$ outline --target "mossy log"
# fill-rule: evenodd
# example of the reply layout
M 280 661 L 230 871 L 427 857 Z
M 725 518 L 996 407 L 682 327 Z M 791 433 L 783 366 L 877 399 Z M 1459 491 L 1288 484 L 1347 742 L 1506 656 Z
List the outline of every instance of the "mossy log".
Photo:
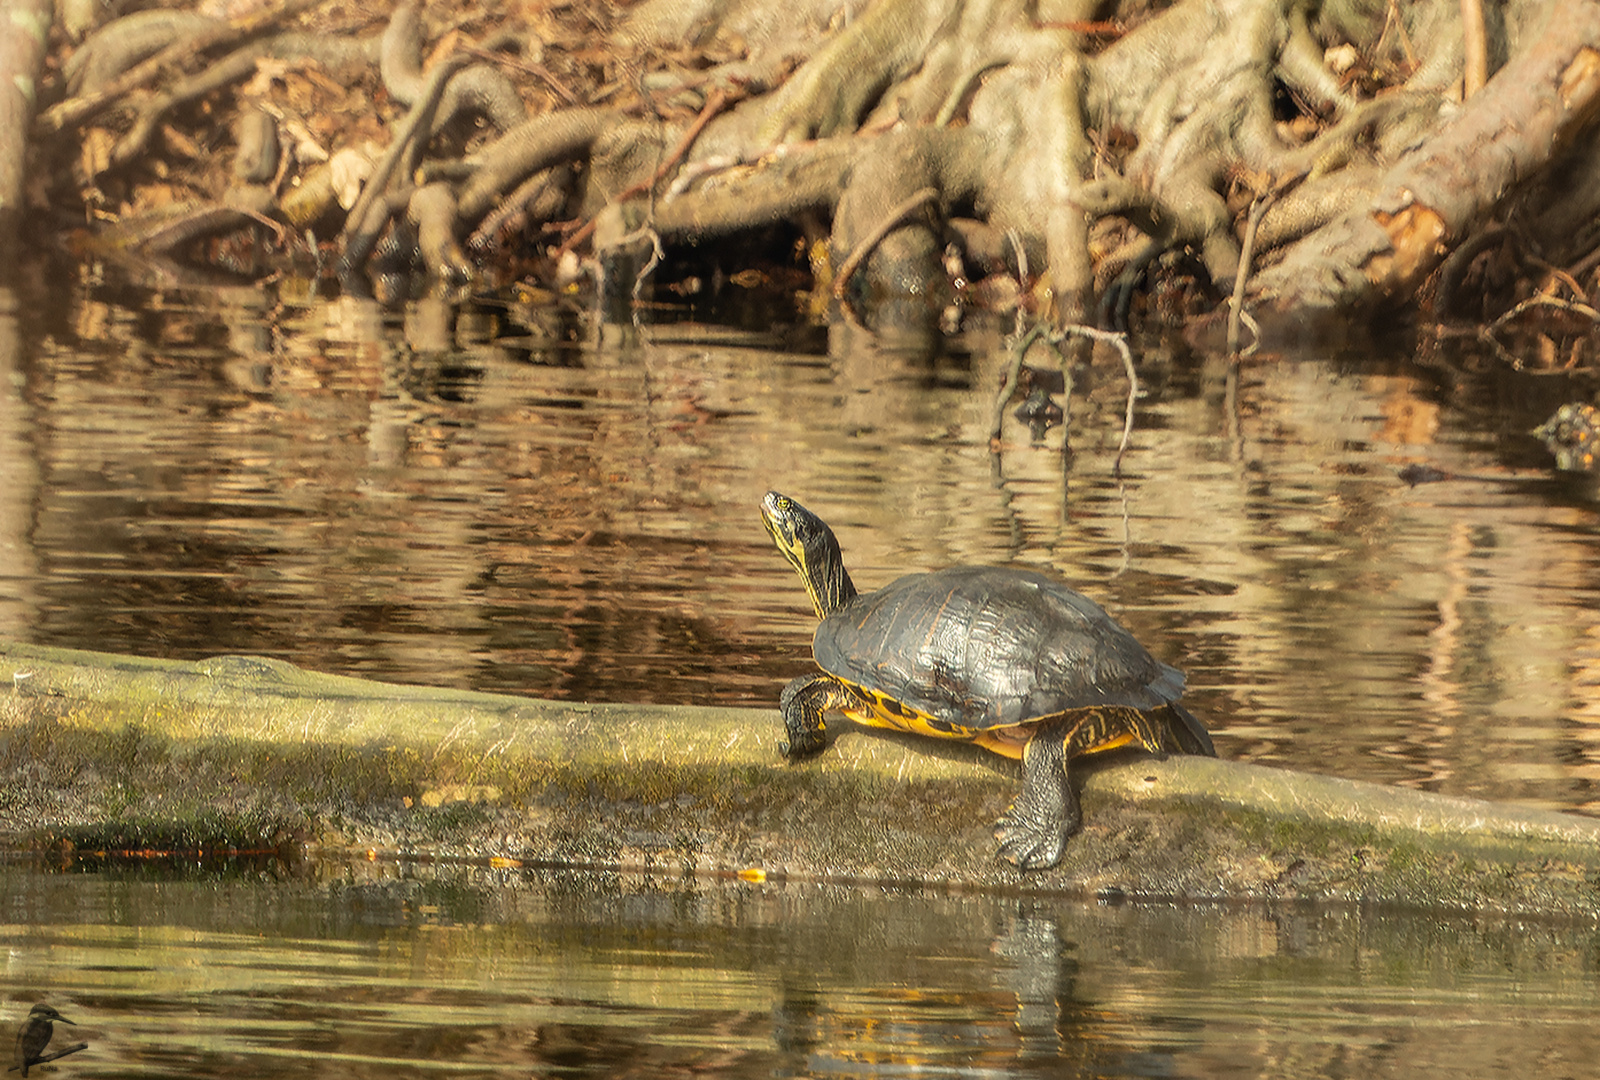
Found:
M 11 847 L 72 857 L 103 850 L 268 850 L 294 859 L 368 853 L 693 874 L 907 884 L 1120 898 L 1309 899 L 1600 916 L 1600 821 L 1213 759 L 1115 754 L 1077 769 L 1086 821 L 1057 870 L 1024 876 L 996 858 L 991 826 L 1017 788 L 1016 765 L 969 747 L 840 727 L 828 752 L 797 766 L 784 763 L 776 749 L 783 732 L 775 711 L 567 703 L 378 683 L 306 672 L 281 662 L 244 656 L 175 662 L 11 644 L 0 648 L 12 684 L 0 721 L 0 831 Z

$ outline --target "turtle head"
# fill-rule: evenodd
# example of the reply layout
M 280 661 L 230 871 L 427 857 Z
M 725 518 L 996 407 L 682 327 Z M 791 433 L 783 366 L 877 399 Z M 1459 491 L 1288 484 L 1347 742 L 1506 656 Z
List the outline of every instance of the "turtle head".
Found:
M 856 597 L 856 590 L 844 566 L 841 550 L 833 532 L 826 523 L 795 501 L 777 492 L 768 492 L 762 502 L 763 521 L 777 548 L 791 564 L 804 582 L 819 618 L 825 618 Z

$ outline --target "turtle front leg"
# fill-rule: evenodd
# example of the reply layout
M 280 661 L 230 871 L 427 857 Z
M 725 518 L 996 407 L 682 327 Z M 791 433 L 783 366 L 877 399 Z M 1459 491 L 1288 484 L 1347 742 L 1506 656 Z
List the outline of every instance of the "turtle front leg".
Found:
M 1067 837 L 1078 827 L 1081 817 L 1078 801 L 1069 784 L 1065 746 L 1072 732 L 1046 727 L 1037 732 L 1023 749 L 1023 787 L 1005 814 L 995 822 L 994 832 L 1001 856 L 1025 871 L 1051 868 L 1059 863 L 1064 852 Z
M 830 709 L 842 710 L 854 700 L 845 686 L 832 676 L 824 673 L 795 678 L 784 689 L 780 698 L 781 712 L 790 740 L 779 745 L 780 752 L 787 757 L 793 759 L 820 752 L 826 744 L 823 714 Z

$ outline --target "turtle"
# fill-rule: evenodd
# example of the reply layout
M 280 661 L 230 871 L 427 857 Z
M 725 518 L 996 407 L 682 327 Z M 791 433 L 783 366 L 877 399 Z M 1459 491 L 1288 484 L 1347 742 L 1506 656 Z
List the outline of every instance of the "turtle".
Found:
M 820 620 L 812 644 L 819 672 L 795 678 L 783 689 L 779 701 L 788 739 L 778 749 L 793 762 L 826 748 L 824 714 L 833 710 L 863 724 L 946 739 L 966 740 L 1022 763 L 1022 789 L 993 827 L 1001 856 L 1026 872 L 1057 866 L 1082 816 L 1067 773 L 1071 759 L 1135 743 L 1148 751 L 1216 756 L 1207 728 L 1179 701 L 1186 681 L 1182 672 L 1158 660 L 1096 602 L 1036 571 L 1014 567 L 962 566 L 903 576 L 873 593 L 857 593 L 834 533 L 823 520 L 786 495 L 768 491 L 762 502 L 762 519 L 778 549 L 800 575 Z

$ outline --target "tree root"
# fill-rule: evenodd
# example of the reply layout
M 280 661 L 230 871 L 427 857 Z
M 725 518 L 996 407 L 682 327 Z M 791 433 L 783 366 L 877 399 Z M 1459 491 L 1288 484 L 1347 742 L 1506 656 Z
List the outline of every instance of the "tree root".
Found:
M 466 62 L 465 57 L 446 57 L 435 66 L 387 151 L 375 166 L 359 199 L 351 208 L 342 239 L 345 247 L 344 268 L 347 272 L 360 265 L 370 251 L 394 210 L 394 205 L 380 198 L 397 172 L 408 178 L 420 156 L 422 139 L 431 128 L 431 123 L 447 83 Z
M 723 110 L 733 98 L 721 89 L 713 91 L 699 115 L 683 134 L 677 145 L 660 164 L 649 180 L 637 182 L 616 195 L 612 201 L 618 203 L 651 193 L 664 180 L 673 174 L 711 119 Z M 598 218 L 592 217 L 564 241 L 557 252 L 558 256 L 569 252 L 588 239 L 595 230 Z
M 1299 245 L 1292 255 L 1263 273 L 1255 291 L 1285 313 L 1307 307 L 1332 311 L 1409 295 L 1438 265 L 1452 243 L 1462 240 L 1518 182 L 1551 161 L 1556 151 L 1593 128 L 1600 96 L 1600 3 L 1556 4 L 1544 33 L 1495 77 L 1501 91 L 1476 95 L 1420 148 L 1402 157 L 1379 181 L 1375 194 L 1317 232 L 1318 245 Z
M 663 252 L 789 221 L 811 241 L 830 232 L 818 293 L 848 300 L 872 326 L 879 304 L 942 318 L 948 263 L 1006 263 L 993 237 L 1012 236 L 1018 257 L 1038 272 L 1007 295 L 1064 328 L 1087 320 L 1098 277 L 1105 323 L 1121 328 L 1138 318 L 1137 291 L 1178 252 L 1234 296 L 1235 338 L 1247 307 L 1267 315 L 1368 312 L 1415 298 L 1452 250 L 1497 227 L 1526 250 L 1517 265 L 1567 267 L 1579 289 L 1591 288 L 1600 224 L 1600 0 L 1513 0 L 1488 8 L 1453 0 L 1380 5 L 1362 0 L 1178 0 L 1156 11 L 1141 1 L 1057 0 L 1044 15 L 1022 0 L 646 0 L 614 32 L 610 85 L 583 87 L 538 54 L 504 66 L 481 61 L 507 33 L 489 33 L 422 70 L 426 7 L 402 3 L 381 36 L 352 39 L 281 31 L 281 22 L 315 0 L 284 0 L 234 25 L 147 11 L 90 38 L 66 66 L 62 85 L 79 93 L 41 116 L 35 131 L 61 131 L 113 106 L 133 108 L 133 125 L 117 139 L 100 130 L 82 157 L 128 175 L 182 106 L 254 78 L 266 59 L 292 56 L 378 68 L 393 101 L 409 106 L 341 225 L 326 198 L 279 212 L 327 237 L 336 227 L 346 273 L 360 271 L 388 229 L 416 238 L 421 268 L 442 282 L 464 281 L 495 238 L 532 242 L 541 224 L 567 214 L 551 263 L 591 243 L 599 260 L 640 265 L 645 238 Z M 1441 275 L 1442 308 L 1468 286 L 1465 254 Z M 451 119 L 471 112 L 485 118 L 493 138 L 474 146 Z M 312 184 L 291 155 L 271 181 Z M 1087 19 L 1104 17 L 1119 33 L 1086 38 Z M 161 74 L 172 81 L 140 100 L 126 95 Z M 211 66 L 184 77 L 181 68 L 203 54 Z M 682 41 L 698 42 L 704 53 L 685 63 Z M 1074 333 L 1060 344 L 1081 350 L 1089 338 Z
M 202 72 L 180 81 L 168 92 L 153 96 L 138 108 L 136 121 L 112 149 L 108 164 L 112 168 L 126 166 L 144 154 L 151 137 L 168 114 L 178 107 L 240 82 L 255 72 L 260 61 L 265 58 L 313 60 L 330 67 L 369 62 L 375 50 L 376 40 L 349 40 L 293 33 L 280 35 L 236 50 Z
M 192 61 L 210 49 L 233 45 L 268 32 L 275 26 L 317 6 L 325 0 L 278 0 L 237 20 L 215 23 L 192 34 L 181 37 L 95 90 L 81 94 L 53 107 L 40 116 L 36 126 L 46 132 L 54 132 L 82 122 L 113 103 L 129 91 L 141 86 L 163 72 Z
M 508 131 L 526 118 L 526 107 L 515 86 L 498 68 L 488 64 L 475 64 L 461 69 L 449 80 L 435 109 L 428 134 L 438 133 L 462 114 L 479 113 L 500 133 Z M 409 106 L 429 91 L 420 65 L 423 41 L 419 4 L 413 2 L 400 5 L 382 36 L 379 56 L 380 70 L 386 88 L 399 104 Z
M 16 228 L 22 218 L 26 148 L 23 138 L 49 35 L 50 5 L 46 0 L 28 0 L 8 5 L 6 24 L 0 28 L 0 113 L 0 244 L 9 251 L 16 238 Z
M 467 282 L 473 277 L 473 267 L 455 238 L 457 206 L 451 187 L 441 182 L 423 186 L 412 193 L 407 203 L 407 220 L 416 229 L 418 250 L 428 273 L 436 280 L 452 283 Z
M 842 299 L 855 273 L 888 233 L 897 228 L 919 210 L 938 200 L 939 192 L 937 188 L 929 186 L 920 189 L 891 209 L 885 217 L 867 234 L 838 266 L 832 290 L 835 299 Z
M 463 183 L 458 200 L 462 215 L 468 220 L 476 220 L 489 210 L 507 190 L 536 172 L 564 162 L 587 157 L 596 140 L 607 131 L 632 122 L 615 110 L 606 108 L 583 108 L 547 113 L 532 117 L 465 161 L 471 176 Z
M 77 50 L 63 67 L 66 91 L 75 96 L 99 92 L 114 79 L 132 67 L 181 40 L 189 40 L 199 33 L 214 29 L 219 24 L 216 19 L 190 12 L 155 9 L 132 13 L 119 21 L 109 30 L 92 36 Z

